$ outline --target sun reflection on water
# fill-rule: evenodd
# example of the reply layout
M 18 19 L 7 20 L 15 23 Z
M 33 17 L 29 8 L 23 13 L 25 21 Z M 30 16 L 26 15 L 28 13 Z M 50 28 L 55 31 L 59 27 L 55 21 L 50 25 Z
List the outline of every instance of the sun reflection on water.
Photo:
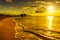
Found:
M 55 17 L 51 16 L 49 16 L 47 17 L 48 21 L 48 30 L 51 30 L 52 30 L 52 26 L 53 18 Z M 51 32 L 49 31 L 47 33 L 47 35 L 51 35 Z
M 48 24 L 48 29 L 51 30 L 52 28 L 52 22 L 54 17 L 52 16 L 48 16 L 49 23 Z

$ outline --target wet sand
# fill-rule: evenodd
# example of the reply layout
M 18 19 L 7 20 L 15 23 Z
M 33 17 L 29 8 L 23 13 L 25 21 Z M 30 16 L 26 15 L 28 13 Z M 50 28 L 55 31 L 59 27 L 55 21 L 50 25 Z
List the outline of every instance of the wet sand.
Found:
M 15 26 L 15 22 L 11 19 L 13 18 L 7 17 L 0 17 L 0 40 L 18 40 L 16 39 L 15 38 L 15 32 L 14 28 Z

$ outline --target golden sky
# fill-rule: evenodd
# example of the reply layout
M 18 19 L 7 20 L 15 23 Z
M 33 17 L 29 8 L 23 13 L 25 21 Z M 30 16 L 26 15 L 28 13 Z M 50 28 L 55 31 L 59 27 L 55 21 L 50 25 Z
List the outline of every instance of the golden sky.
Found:
M 5 1 L 11 3 L 13 1 L 11 0 L 7 0 Z

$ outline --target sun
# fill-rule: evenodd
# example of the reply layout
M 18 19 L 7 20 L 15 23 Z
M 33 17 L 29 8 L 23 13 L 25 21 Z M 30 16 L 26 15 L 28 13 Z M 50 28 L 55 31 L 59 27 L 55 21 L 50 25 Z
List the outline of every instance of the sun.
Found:
M 47 10 L 48 10 L 49 13 L 54 11 L 54 6 L 48 6 Z

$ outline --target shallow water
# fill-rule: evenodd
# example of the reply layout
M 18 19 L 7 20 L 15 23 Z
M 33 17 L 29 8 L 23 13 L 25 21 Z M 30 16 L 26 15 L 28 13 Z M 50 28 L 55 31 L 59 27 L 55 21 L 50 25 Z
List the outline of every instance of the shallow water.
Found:
M 32 40 L 36 40 L 34 39 L 39 40 L 59 40 L 60 38 L 60 24 L 59 26 L 60 22 L 60 16 L 29 16 L 27 17 L 16 17 L 15 20 L 17 24 L 15 28 L 16 34 L 15 32 L 15 37 L 18 38 L 22 39 L 26 40 L 30 39 L 28 40 L 31 40 L 32 37 Z M 25 39 L 25 38 L 26 38 L 27 39 Z

